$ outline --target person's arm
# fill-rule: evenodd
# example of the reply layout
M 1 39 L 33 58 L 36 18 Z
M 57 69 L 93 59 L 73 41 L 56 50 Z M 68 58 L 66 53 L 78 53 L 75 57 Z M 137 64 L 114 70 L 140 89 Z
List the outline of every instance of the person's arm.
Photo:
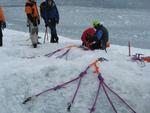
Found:
M 56 17 L 56 22 L 58 25 L 59 21 L 59 13 L 57 7 L 56 8 L 56 14 L 57 12 Z
M 43 3 L 41 3 L 40 6 L 40 15 L 43 19 Z
M 97 40 L 101 40 L 103 34 L 102 30 L 99 30 L 96 32 Z
M 6 28 L 6 24 L 4 15 L 3 10 L 0 6 L 0 26 L 2 29 Z

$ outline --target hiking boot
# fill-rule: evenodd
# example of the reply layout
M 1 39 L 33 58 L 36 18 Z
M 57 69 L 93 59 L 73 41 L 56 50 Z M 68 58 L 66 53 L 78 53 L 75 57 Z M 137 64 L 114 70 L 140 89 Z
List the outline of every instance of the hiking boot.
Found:
M 50 43 L 56 43 L 55 39 L 53 38 L 51 38 Z
M 37 48 L 37 44 L 33 44 L 33 47 L 36 48 Z
M 51 39 L 50 43 L 58 43 L 59 38 L 56 36 L 52 36 Z
M 55 43 L 58 43 L 59 39 L 57 36 L 55 39 Z
M 41 44 L 42 43 L 38 41 L 37 44 Z
M 0 46 L 3 46 L 2 38 L 0 38 Z
M 50 43 L 57 43 L 53 40 L 51 40 Z
M 43 37 L 38 36 L 38 39 L 41 39 Z

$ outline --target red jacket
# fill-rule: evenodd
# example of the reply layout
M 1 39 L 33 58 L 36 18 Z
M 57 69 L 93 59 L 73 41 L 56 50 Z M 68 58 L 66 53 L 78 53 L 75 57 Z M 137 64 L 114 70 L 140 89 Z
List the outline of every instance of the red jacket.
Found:
M 5 22 L 5 19 L 2 7 L 0 7 L 0 22 Z
M 88 42 L 87 41 L 87 37 L 88 33 L 91 37 L 93 37 L 96 31 L 93 27 L 90 27 L 86 29 L 82 34 L 81 39 L 83 42 L 84 43 Z

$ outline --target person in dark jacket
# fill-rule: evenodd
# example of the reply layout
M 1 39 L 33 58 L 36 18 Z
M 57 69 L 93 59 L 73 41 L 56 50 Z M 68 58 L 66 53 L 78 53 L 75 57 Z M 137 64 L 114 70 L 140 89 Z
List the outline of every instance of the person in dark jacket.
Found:
M 95 44 L 93 44 L 92 49 L 98 49 L 107 50 L 105 49 L 109 46 L 106 44 L 109 44 L 108 41 L 109 41 L 109 37 L 108 30 L 107 31 L 106 27 L 104 27 L 98 20 L 94 20 L 96 21 L 93 21 L 93 26 L 96 30 L 96 32 L 94 36 L 94 38 Z
M 54 43 L 58 43 L 59 37 L 58 39 L 56 28 L 56 24 L 60 23 L 59 22 L 59 13 L 55 3 L 53 0 L 47 0 L 43 2 L 40 4 L 40 10 L 41 16 L 44 20 L 45 24 L 45 27 L 49 27 L 51 31 L 51 41 L 49 42 Z
M 0 8 L 0 47 L 3 46 L 3 38 L 2 29 L 6 28 L 6 24 L 4 15 L 1 5 Z
M 25 13 L 26 13 L 29 25 L 29 31 L 32 44 L 34 48 L 37 48 L 37 44 L 39 44 L 38 39 L 38 26 L 40 23 L 40 18 L 36 2 L 36 0 L 26 0 L 25 9 Z

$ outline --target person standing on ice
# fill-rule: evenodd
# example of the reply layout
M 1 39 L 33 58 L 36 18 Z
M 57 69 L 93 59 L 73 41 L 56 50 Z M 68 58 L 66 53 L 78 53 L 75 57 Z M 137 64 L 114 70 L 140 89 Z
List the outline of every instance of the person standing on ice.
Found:
M 28 21 L 29 29 L 30 36 L 32 44 L 34 48 L 37 48 L 37 44 L 39 43 L 38 40 L 38 26 L 40 23 L 40 18 L 36 2 L 36 0 L 26 0 L 25 9 L 25 10 L 27 17 L 28 20 L 26 21 Z
M 0 5 L 0 47 L 3 46 L 3 36 L 2 29 L 6 28 L 6 24 L 4 15 L 2 7 Z
M 57 35 L 56 24 L 60 23 L 59 22 L 59 13 L 55 3 L 53 0 L 46 0 L 40 4 L 40 10 L 41 16 L 44 20 L 45 24 L 45 27 L 49 27 L 51 31 L 51 38 L 50 42 L 53 43 L 58 43 L 59 39 Z

